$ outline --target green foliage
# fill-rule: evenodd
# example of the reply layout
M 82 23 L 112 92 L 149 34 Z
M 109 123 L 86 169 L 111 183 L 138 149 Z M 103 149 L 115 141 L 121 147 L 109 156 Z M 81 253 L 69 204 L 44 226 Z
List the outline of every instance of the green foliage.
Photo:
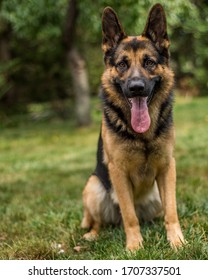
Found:
M 34 1 L 35 0 L 25 1 L 14 0 L 6 1 L 4 0 L 2 6 L 2 17 L 6 19 L 12 26 L 14 30 L 15 34 L 17 38 L 28 39 L 38 41 L 43 41 L 56 38 L 60 37 L 62 32 L 61 28 L 63 24 L 64 17 L 66 12 L 66 8 L 67 0 L 52 1 L 48 0 Z
M 2 62 L 0 69 L 0 96 L 5 95 L 9 89 L 13 88 L 20 101 L 28 102 L 35 101 L 48 101 L 61 98 L 67 98 L 71 86 L 69 74 L 69 69 L 66 68 L 63 44 L 63 33 L 67 6 L 70 0 L 59 0 L 55 1 L 45 0 L 32 0 L 28 1 L 12 0 L 1 0 L 0 27 L 0 37 L 5 38 L 4 29 L 7 24 L 11 31 L 8 36 L 9 50 L 11 54 L 10 62 Z M 208 32 L 207 28 L 208 16 L 208 3 L 203 0 L 181 0 L 171 1 L 161 0 L 160 3 L 164 5 L 167 17 L 171 46 L 172 64 L 176 73 L 178 85 L 183 85 L 183 90 L 191 95 L 194 89 L 197 94 L 206 95 L 208 87 L 207 79 L 208 57 Z M 115 9 L 127 34 L 138 35 L 142 32 L 151 6 L 159 0 L 128 0 L 124 1 L 100 0 L 96 1 L 90 0 L 78 1 L 79 13 L 76 28 L 76 42 L 87 62 L 92 93 L 97 94 L 100 82 L 100 77 L 103 67 L 101 48 L 101 17 L 104 7 L 111 6 Z
M 136 1 L 134 0 L 118 1 L 108 0 L 110 1 L 101 0 L 97 1 L 89 0 L 80 1 L 80 9 L 83 15 L 84 16 L 80 16 L 79 20 L 82 26 L 86 26 L 89 31 L 91 32 L 87 33 L 89 41 L 94 39 L 89 36 L 94 32 L 97 36 L 100 36 L 101 26 L 101 15 L 103 10 L 106 6 L 110 6 L 115 9 L 118 15 L 127 34 L 140 35 L 144 28 L 147 18 L 148 13 L 151 7 L 159 1 L 155 0 L 140 0 Z M 196 6 L 190 1 L 179 1 L 181 0 L 171 1 L 162 0 L 158 2 L 160 2 L 165 8 L 168 19 L 168 24 L 170 28 L 176 28 L 179 26 L 183 25 L 184 21 L 189 17 L 193 18 L 194 21 L 197 17 L 197 13 Z
M 184 234 L 188 244 L 177 252 L 170 248 L 166 238 L 163 218 L 157 220 L 151 224 L 142 224 L 141 228 L 144 240 L 144 248 L 134 254 L 130 254 L 125 251 L 125 237 L 123 229 L 110 227 L 101 230 L 99 239 L 95 242 L 83 241 L 82 236 L 85 231 L 80 229 L 80 225 L 82 217 L 82 191 L 88 177 L 95 167 L 97 139 L 99 134 L 101 114 L 97 107 L 98 101 L 94 102 L 93 107 L 94 125 L 87 129 L 85 128 L 76 129 L 73 123 L 60 122 L 56 119 L 50 122 L 35 122 L 31 124 L 27 119 L 23 118 L 21 122 L 16 122 L 15 127 L 2 127 L 0 142 L 1 150 L 0 173 L 0 214 L 1 218 L 0 229 L 0 259 L 137 259 L 207 259 L 208 253 L 208 241 L 207 237 L 208 225 L 207 221 L 208 209 L 207 201 L 208 191 L 208 183 L 207 179 L 208 165 L 207 161 L 208 153 L 207 143 L 208 139 L 207 129 L 208 117 L 207 110 L 208 98 L 184 99 L 176 98 L 175 118 L 176 126 L 176 142 L 177 182 L 177 197 L 179 217 Z M 75 250 L 77 245 L 79 250 Z
M 3 73 L 10 77 L 13 82 L 10 86 L 14 86 L 19 102 L 42 101 L 51 100 L 66 96 L 66 88 L 69 84 L 66 71 L 64 67 L 64 54 L 62 42 L 62 36 L 67 4 L 67 0 L 51 1 L 46 0 L 36 1 L 21 1 L 17 0 L 3 1 L 1 11 L 1 19 L 8 23 L 12 28 L 12 32 L 9 38 L 9 46 L 11 53 L 13 63 L 18 57 L 19 70 L 7 69 L 5 67 Z M 2 85 L 5 81 L 1 79 Z M 1 90 L 2 96 L 5 92 Z M 6 63 L 11 65 L 11 62 Z

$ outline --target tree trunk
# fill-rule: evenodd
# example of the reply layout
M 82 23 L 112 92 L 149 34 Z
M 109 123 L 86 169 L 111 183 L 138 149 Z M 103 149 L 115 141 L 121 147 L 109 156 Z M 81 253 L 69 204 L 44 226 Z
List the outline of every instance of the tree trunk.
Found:
M 67 64 L 68 69 L 71 73 L 73 89 L 73 92 L 75 96 L 75 109 L 77 121 L 78 125 L 89 125 L 91 121 L 90 114 L 90 94 L 88 78 L 86 66 L 84 59 L 83 59 L 75 46 L 74 41 L 76 21 L 78 15 L 77 2 L 76 0 L 70 0 L 68 6 L 64 33 L 63 40 L 64 45 Z
M 80 55 L 76 48 L 72 48 L 69 52 L 67 58 L 69 67 L 70 67 L 73 85 L 73 88 L 75 96 L 75 110 L 78 124 L 81 125 L 89 125 L 91 121 L 90 114 L 90 101 L 89 86 L 87 73 L 85 61 L 83 59 Z

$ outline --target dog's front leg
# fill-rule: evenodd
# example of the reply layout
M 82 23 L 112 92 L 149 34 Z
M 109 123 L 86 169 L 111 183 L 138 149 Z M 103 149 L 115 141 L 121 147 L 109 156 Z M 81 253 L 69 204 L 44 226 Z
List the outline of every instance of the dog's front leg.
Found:
M 142 247 L 142 243 L 143 239 L 140 232 L 140 228 L 138 219 L 136 215 L 133 199 L 132 186 L 127 177 L 124 171 L 121 170 L 113 164 L 109 164 L 110 176 L 114 190 L 115 190 L 117 196 L 122 217 L 124 226 L 124 228 L 126 235 L 126 248 L 129 250 L 137 250 Z
M 168 167 L 161 171 L 157 178 L 157 181 L 163 206 L 165 215 L 165 223 L 167 234 L 167 239 L 169 240 L 171 247 L 176 248 L 180 246 L 184 243 L 184 239 L 180 226 L 178 219 L 176 201 L 176 179 L 175 160 L 176 159 L 172 158 L 169 163 Z

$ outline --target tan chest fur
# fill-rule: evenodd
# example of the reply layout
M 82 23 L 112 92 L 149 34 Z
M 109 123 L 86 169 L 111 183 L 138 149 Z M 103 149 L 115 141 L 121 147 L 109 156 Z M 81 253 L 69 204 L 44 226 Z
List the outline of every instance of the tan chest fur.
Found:
M 122 140 L 118 140 L 117 136 L 112 134 L 112 133 L 103 123 L 102 132 L 103 141 L 104 149 L 104 161 L 107 166 L 111 163 L 116 166 L 125 177 L 128 178 L 130 185 L 131 183 L 134 199 L 136 201 L 137 201 L 151 190 L 159 172 L 166 169 L 172 155 L 173 146 L 172 142 L 167 140 L 159 139 L 159 141 L 153 141 L 148 144 L 143 143 L 139 141 L 131 142 Z

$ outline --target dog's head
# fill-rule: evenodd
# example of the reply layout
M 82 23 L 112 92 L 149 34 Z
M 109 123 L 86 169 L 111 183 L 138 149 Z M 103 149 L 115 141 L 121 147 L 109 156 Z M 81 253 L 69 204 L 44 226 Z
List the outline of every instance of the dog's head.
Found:
M 111 99 L 118 100 L 122 103 L 126 102 L 129 106 L 131 114 L 131 125 L 134 131 L 138 133 L 146 132 L 150 128 L 151 119 L 149 113 L 149 106 L 154 100 L 157 93 L 163 88 L 163 92 L 168 92 L 173 83 L 173 76 L 172 72 L 169 68 L 169 53 L 168 49 L 170 44 L 167 33 L 166 18 L 163 8 L 160 4 L 156 4 L 150 11 L 143 33 L 139 36 L 127 36 L 124 31 L 114 10 L 109 7 L 105 8 L 102 19 L 103 42 L 102 47 L 104 54 L 104 58 L 106 69 L 103 75 L 102 80 L 104 89 L 111 95 Z

